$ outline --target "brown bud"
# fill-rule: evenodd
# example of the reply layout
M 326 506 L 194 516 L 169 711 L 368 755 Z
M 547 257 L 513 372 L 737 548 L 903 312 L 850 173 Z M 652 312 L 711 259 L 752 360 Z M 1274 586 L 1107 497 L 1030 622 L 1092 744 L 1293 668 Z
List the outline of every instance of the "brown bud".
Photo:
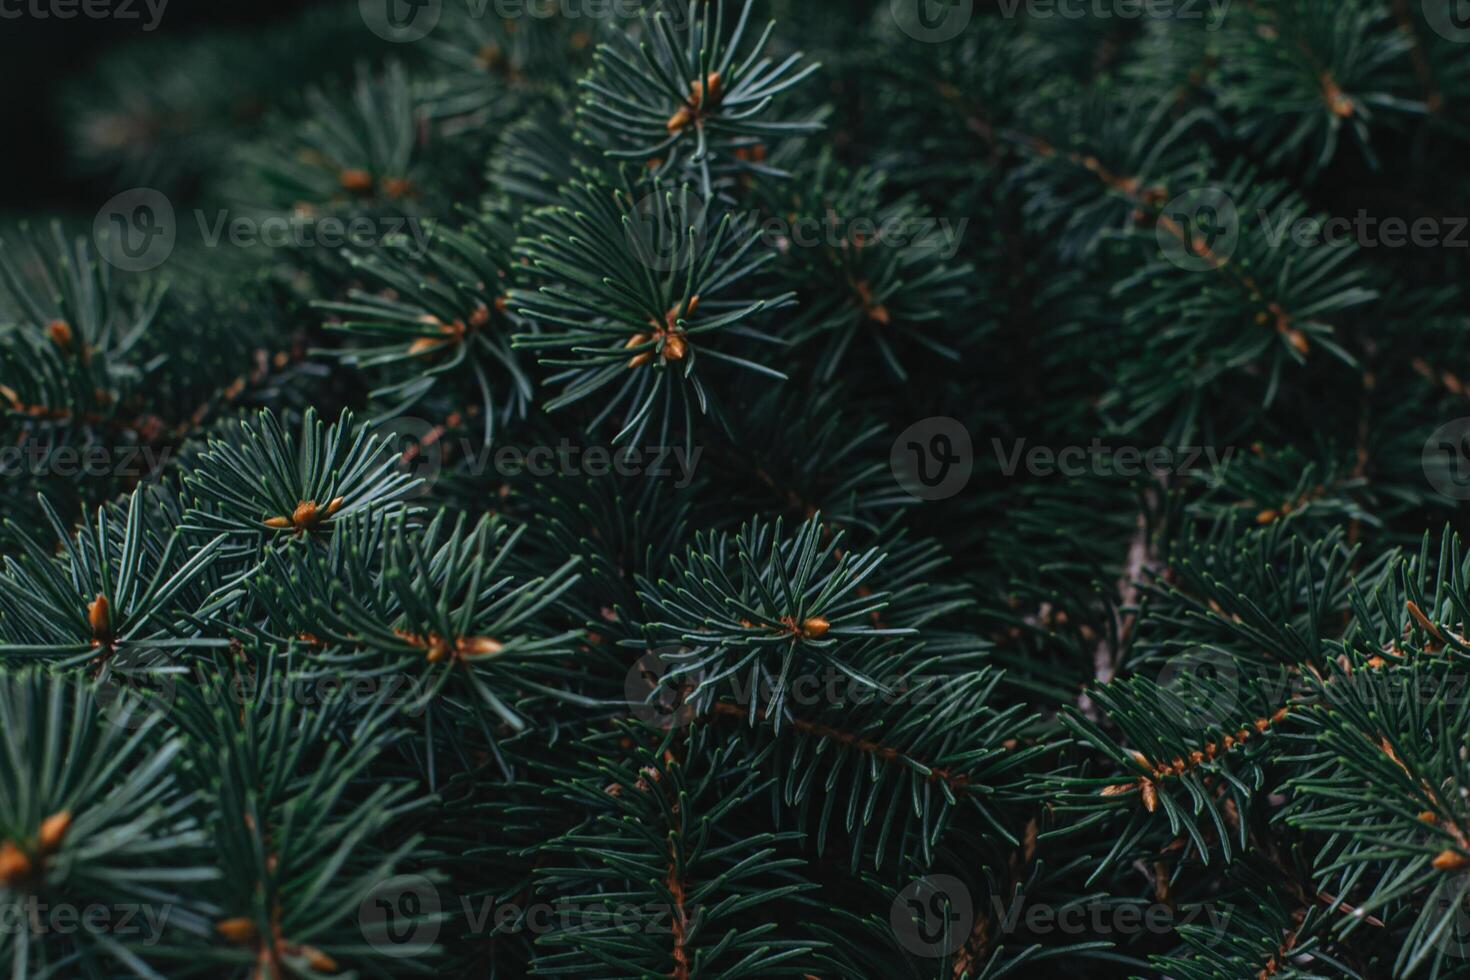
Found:
M 682 360 L 687 354 L 687 344 L 682 335 L 674 332 L 665 339 L 661 354 L 664 360 L 669 361 Z
M 17 886 L 31 873 L 32 867 L 30 859 L 11 841 L 0 842 L 0 883 L 10 888 Z
M 383 179 L 382 186 L 385 195 L 392 199 L 396 199 L 410 196 L 414 194 L 414 188 L 412 182 L 406 177 L 391 177 Z
M 46 818 L 41 824 L 38 835 L 38 845 L 42 852 L 52 852 L 60 845 L 72 821 L 72 814 L 68 811 L 61 811 Z
M 1433 860 L 1432 864 L 1434 868 L 1444 871 L 1460 871 L 1470 866 L 1470 858 L 1452 848 L 1441 851 Z
M 288 517 L 278 516 L 266 519 L 263 523 L 269 527 L 276 529 L 283 529 L 291 527 L 291 521 Z
M 407 352 L 409 356 L 418 356 L 429 351 L 437 349 L 446 343 L 445 338 L 435 337 L 422 337 L 414 340 L 410 345 Z
M 57 318 L 50 321 L 47 327 L 47 331 L 50 338 L 61 349 L 66 350 L 70 348 L 73 338 L 73 331 L 70 325 L 66 320 Z
M 314 971 L 324 973 L 333 973 L 338 971 L 339 967 L 334 959 L 320 950 L 310 946 L 303 945 L 299 949 L 300 954 L 306 961 L 309 967 Z
M 230 942 L 239 945 L 243 945 L 253 942 L 258 934 L 254 921 L 248 917 L 235 917 L 216 922 L 216 930 Z
M 691 81 L 691 100 L 694 106 L 703 107 L 717 103 L 722 95 L 721 86 L 721 73 L 717 71 L 707 73 L 702 83 L 698 80 Z
M 372 175 L 367 171 L 360 169 L 350 169 L 342 171 L 339 175 L 339 182 L 342 188 L 350 192 L 359 194 L 369 192 L 372 188 L 374 183 Z
M 457 646 L 460 654 L 468 656 L 491 656 L 499 654 L 503 650 L 504 644 L 490 637 L 467 637 L 460 640 Z
M 822 617 L 810 617 L 802 623 L 801 631 L 803 636 L 809 639 L 818 639 L 825 635 L 830 628 L 830 623 Z
M 93 633 L 94 641 L 105 643 L 111 639 L 110 605 L 106 597 L 100 594 L 87 606 L 88 621 Z

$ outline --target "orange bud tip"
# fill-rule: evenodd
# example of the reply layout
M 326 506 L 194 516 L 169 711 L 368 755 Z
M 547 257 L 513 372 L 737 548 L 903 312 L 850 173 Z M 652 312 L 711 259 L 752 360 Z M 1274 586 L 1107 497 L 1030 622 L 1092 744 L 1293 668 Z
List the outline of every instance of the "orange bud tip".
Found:
M 816 639 L 825 635 L 830 630 L 830 623 L 822 617 L 812 617 L 805 620 L 802 625 L 802 634 L 809 639 Z
M 61 811 L 46 818 L 41 824 L 38 836 L 38 844 L 42 851 L 47 852 L 54 851 L 61 843 L 72 821 L 72 814 L 68 811 Z
M 340 173 L 339 181 L 342 188 L 353 193 L 364 193 L 372 189 L 374 182 L 371 174 L 361 169 L 348 169 Z
M 47 332 L 53 342 L 61 348 L 69 348 L 73 337 L 73 332 L 69 323 L 63 319 L 54 319 L 47 325 Z
M 236 917 L 216 922 L 216 929 L 225 939 L 232 943 L 242 945 L 252 942 L 257 936 L 256 926 L 252 919 L 245 917 Z
M 459 640 L 458 651 L 462 654 L 468 656 L 491 656 L 499 654 L 505 647 L 502 643 L 490 637 L 470 637 Z
M 1444 871 L 1458 871 L 1470 866 L 1470 858 L 1453 848 L 1443 850 L 1433 859 L 1432 864 L 1434 868 Z
M 21 882 L 30 874 L 32 867 L 30 859 L 11 841 L 0 842 L 0 883 L 8 887 L 13 887 Z
M 335 973 L 340 968 L 334 959 L 320 950 L 309 946 L 301 946 L 300 952 L 310 968 L 314 971 L 324 973 Z
M 100 594 L 87 606 L 88 621 L 93 633 L 94 639 L 105 641 L 110 637 L 110 605 L 106 597 Z

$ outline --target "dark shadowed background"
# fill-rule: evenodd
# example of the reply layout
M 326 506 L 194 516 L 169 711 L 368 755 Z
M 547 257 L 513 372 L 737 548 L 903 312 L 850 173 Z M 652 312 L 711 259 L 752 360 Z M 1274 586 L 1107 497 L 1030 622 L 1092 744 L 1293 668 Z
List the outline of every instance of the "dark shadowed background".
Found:
M 98 59 L 116 47 L 141 38 L 183 36 L 202 29 L 267 24 L 315 4 L 319 0 L 167 0 L 154 30 L 143 29 L 153 19 L 144 0 L 0 0 L 0 133 L 7 135 L 0 149 L 0 212 L 66 211 L 95 205 L 100 188 L 68 171 L 66 138 L 58 102 L 66 85 L 86 78 L 96 67 Z M 84 2 L 107 3 L 136 17 L 86 17 L 80 13 Z M 65 20 L 51 12 L 68 10 L 73 3 L 78 14 Z M 44 17 L 32 12 L 38 7 L 48 13 Z

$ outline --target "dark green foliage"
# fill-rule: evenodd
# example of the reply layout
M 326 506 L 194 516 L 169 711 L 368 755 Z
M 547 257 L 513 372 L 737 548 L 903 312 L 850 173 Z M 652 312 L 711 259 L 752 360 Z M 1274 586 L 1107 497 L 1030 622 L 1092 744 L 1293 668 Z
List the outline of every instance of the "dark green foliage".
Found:
M 578 16 L 532 3 L 396 5 L 402 15 L 438 17 L 420 42 L 389 43 L 347 2 L 272 27 L 125 46 L 59 102 L 83 172 L 166 193 L 180 233 L 171 256 L 145 273 L 118 267 L 117 221 L 88 236 L 91 214 L 6 231 L 0 253 L 0 728 L 0 964 L 12 977 L 895 977 L 1446 978 L 1470 976 L 1469 561 L 1464 551 L 1470 336 L 1463 248 L 1470 74 L 1452 0 L 1282 0 L 1124 13 L 1131 5 L 652 0 Z M 47 909 L 151 909 L 154 927 L 62 929 Z M 192 239 L 201 230 L 284 221 L 305 234 L 281 247 Z M 1391 219 L 1430 224 L 1441 242 L 1389 242 Z M 327 221 L 368 229 L 339 247 L 320 238 Z

